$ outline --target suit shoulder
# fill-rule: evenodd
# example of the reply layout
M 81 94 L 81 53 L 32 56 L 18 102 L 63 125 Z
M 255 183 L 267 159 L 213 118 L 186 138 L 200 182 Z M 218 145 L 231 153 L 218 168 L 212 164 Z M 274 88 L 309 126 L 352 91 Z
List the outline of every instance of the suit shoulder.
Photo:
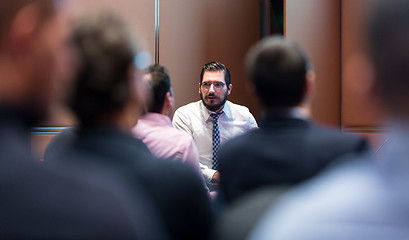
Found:
M 236 155 L 236 154 L 240 155 L 240 153 L 245 152 L 246 152 L 250 149 L 256 147 L 256 150 L 259 146 L 253 144 L 257 144 L 260 140 L 258 139 L 260 139 L 262 132 L 260 129 L 254 129 L 239 136 L 233 138 L 227 141 L 221 146 L 219 154 L 221 160 L 224 156 Z
M 340 148 L 355 148 L 359 150 L 369 150 L 369 145 L 367 140 L 362 137 L 350 134 L 344 133 L 340 130 L 325 126 L 319 126 L 315 124 L 312 124 L 311 131 L 315 137 L 320 139 L 328 145 L 330 144 L 335 145 Z

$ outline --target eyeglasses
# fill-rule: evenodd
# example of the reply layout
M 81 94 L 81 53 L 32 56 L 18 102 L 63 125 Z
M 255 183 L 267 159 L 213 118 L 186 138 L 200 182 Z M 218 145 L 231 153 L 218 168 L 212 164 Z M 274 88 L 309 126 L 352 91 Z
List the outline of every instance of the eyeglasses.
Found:
M 201 86 L 204 87 L 202 88 L 207 90 L 210 89 L 211 85 L 213 85 L 213 88 L 216 90 L 221 90 L 225 85 L 225 83 L 221 82 L 202 82 Z

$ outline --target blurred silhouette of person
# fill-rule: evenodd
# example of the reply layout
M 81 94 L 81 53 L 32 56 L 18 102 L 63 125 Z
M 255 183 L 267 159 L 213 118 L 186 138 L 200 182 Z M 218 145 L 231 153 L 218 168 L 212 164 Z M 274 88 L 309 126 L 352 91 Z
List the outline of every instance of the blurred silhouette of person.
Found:
M 249 76 L 251 89 L 259 102 L 262 115 L 260 123 L 260 128 L 233 139 L 221 147 L 219 154 L 219 170 L 221 174 L 220 192 L 217 201 L 221 208 L 226 207 L 219 218 L 214 231 L 215 239 L 245 239 L 263 215 L 266 209 L 291 187 L 314 176 L 341 156 L 368 151 L 369 147 L 366 141 L 355 136 L 343 135 L 340 131 L 315 124 L 310 118 L 309 110 L 315 87 L 315 74 L 306 54 L 296 43 L 277 35 L 265 39 L 254 45 L 250 50 L 247 56 L 246 63 Z M 240 216 L 247 216 L 243 220 Z
M 85 174 L 92 172 L 99 172 L 108 178 L 119 179 L 124 185 L 132 189 L 134 184 L 140 184 L 148 193 L 153 204 L 157 208 L 172 239 L 207 239 L 212 219 L 212 214 L 209 200 L 200 178 L 191 166 L 178 162 L 173 162 L 155 159 L 142 141 L 132 136 L 132 128 L 136 123 L 142 112 L 147 96 L 147 90 L 140 73 L 135 64 L 138 60 L 138 52 L 124 24 L 113 15 L 102 14 L 97 16 L 86 18 L 80 21 L 74 31 L 74 42 L 78 48 L 79 55 L 81 60 L 80 69 L 76 77 L 76 81 L 69 98 L 69 106 L 79 120 L 78 126 L 56 136 L 48 148 L 58 148 L 59 153 L 54 152 L 44 158 L 50 165 L 57 164 L 63 169 L 67 169 Z
M 249 51 L 247 59 L 247 66 L 254 94 L 260 102 L 260 108 L 262 112 L 262 118 L 259 129 L 255 130 L 231 140 L 222 147 L 219 154 L 219 170 L 221 174 L 221 184 L 220 188 L 226 200 L 230 203 L 259 188 L 267 186 L 293 185 L 313 176 L 340 156 L 351 153 L 364 151 L 368 149 L 368 145 L 366 141 L 358 137 L 341 134 L 339 130 L 332 129 L 317 125 L 309 119 L 309 106 L 314 94 L 315 84 L 315 74 L 304 51 L 296 44 L 280 36 L 273 36 L 258 43 Z
M 0 125 L 1 130 L 0 143 L 0 238 L 5 239 L 99 239 L 103 238 L 120 239 L 158 239 L 159 233 L 148 209 L 147 200 L 143 198 L 143 193 L 137 185 L 135 198 L 125 196 L 126 192 L 113 182 L 91 175 L 84 177 L 71 173 L 56 171 L 41 164 L 31 157 L 29 148 L 31 127 L 46 116 L 54 94 L 52 89 L 73 70 L 70 66 L 63 65 L 71 56 L 68 21 L 62 1 L 40 0 L 1 0 L 0 5 Z
M 384 152 L 380 158 L 375 160 L 374 155 L 359 156 L 345 161 L 341 164 L 333 167 L 320 176 L 284 196 L 275 206 L 268 211 L 249 239 L 299 239 L 308 240 L 335 239 L 362 240 L 407 239 L 409 232 L 409 198 L 407 187 L 409 176 L 408 146 L 409 142 L 409 109 L 406 105 L 409 101 L 409 47 L 407 43 L 409 39 L 409 1 L 405 0 L 388 1 L 384 0 L 375 0 L 372 4 L 366 23 L 366 34 L 368 45 L 369 59 L 362 55 L 357 62 L 362 75 L 369 79 L 373 78 L 372 89 L 372 95 L 383 107 L 388 115 L 389 141 L 384 147 Z
M 231 102 L 227 100 L 228 95 L 232 92 L 231 76 L 230 72 L 226 66 L 218 62 L 209 62 L 204 65 L 201 72 L 199 86 L 199 93 L 201 100 L 186 105 L 179 108 L 175 111 L 172 123 L 174 127 L 188 133 L 194 140 L 199 152 L 199 159 L 202 172 L 211 189 L 217 189 L 220 181 L 220 175 L 218 171 L 218 149 L 224 142 L 234 137 L 257 127 L 256 121 L 248 108 Z

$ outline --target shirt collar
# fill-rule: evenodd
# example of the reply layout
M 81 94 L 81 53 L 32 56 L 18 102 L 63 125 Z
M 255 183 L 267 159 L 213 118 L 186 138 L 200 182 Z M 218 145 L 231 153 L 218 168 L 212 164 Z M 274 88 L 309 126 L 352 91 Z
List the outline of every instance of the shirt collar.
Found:
M 200 100 L 200 103 L 202 115 L 206 122 L 209 121 L 213 121 L 212 117 L 210 115 L 211 113 L 215 113 L 214 112 L 207 109 L 203 103 L 204 102 Z M 230 102 L 228 101 L 226 101 L 222 109 L 223 113 L 220 117 L 230 119 L 232 116 Z

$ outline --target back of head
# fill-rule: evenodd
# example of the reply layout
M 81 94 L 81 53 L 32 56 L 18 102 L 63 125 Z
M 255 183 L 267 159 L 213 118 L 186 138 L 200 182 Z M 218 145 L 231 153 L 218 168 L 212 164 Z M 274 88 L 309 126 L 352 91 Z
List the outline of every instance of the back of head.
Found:
M 272 36 L 261 41 L 251 48 L 247 56 L 246 61 L 247 70 L 253 84 L 263 106 L 267 108 L 284 107 L 292 107 L 298 105 L 303 102 L 306 83 L 306 74 L 309 64 L 305 54 L 296 44 L 279 36 Z
M 148 82 L 151 88 L 152 92 L 152 96 L 153 98 L 151 103 L 148 107 L 148 112 L 161 113 L 164 103 L 166 95 L 168 92 L 172 94 L 171 88 L 171 84 L 168 70 L 164 67 L 158 64 L 154 64 L 147 69 L 146 74 L 149 74 L 149 78 Z
M 394 114 L 409 116 L 409 110 L 405 107 L 409 99 L 408 91 L 409 85 L 409 1 L 405 0 L 375 0 L 368 19 L 368 30 L 369 50 L 375 69 L 375 77 L 379 92 L 380 92 L 384 102 L 390 111 Z
M 125 106 L 131 97 L 131 89 L 132 85 L 131 71 L 133 64 L 136 51 L 127 30 L 121 21 L 112 15 L 106 14 L 99 14 L 101 15 L 85 18 L 79 21 L 75 27 L 73 36 L 75 44 L 78 48 L 80 62 L 79 71 L 76 77 L 75 82 L 69 104 L 72 109 L 82 124 L 94 124 L 105 116 L 113 115 L 119 110 Z

